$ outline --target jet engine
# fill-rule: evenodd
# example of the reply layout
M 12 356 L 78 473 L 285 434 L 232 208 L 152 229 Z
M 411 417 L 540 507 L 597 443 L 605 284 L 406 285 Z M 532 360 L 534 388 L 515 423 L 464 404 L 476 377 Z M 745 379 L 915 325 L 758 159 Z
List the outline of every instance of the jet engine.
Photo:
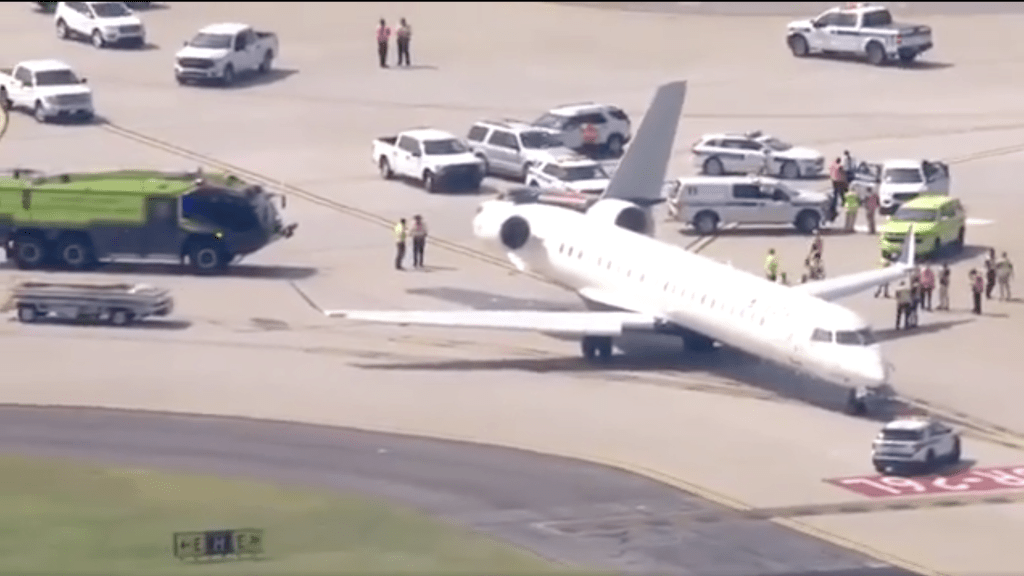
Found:
M 496 203 L 481 208 L 473 223 L 474 233 L 478 238 L 490 242 L 500 243 L 505 249 L 514 251 L 524 248 L 532 236 L 531 226 L 526 218 L 514 210 L 510 210 L 503 204 Z
M 651 236 L 654 232 L 654 222 L 650 210 L 624 200 L 614 199 L 604 199 L 597 202 L 586 211 L 586 217 L 595 218 L 605 223 L 613 225 L 641 234 Z
M 506 219 L 501 225 L 498 232 L 498 238 L 502 245 L 511 250 L 517 250 L 525 246 L 531 236 L 531 229 L 527 220 L 523 216 L 515 215 Z

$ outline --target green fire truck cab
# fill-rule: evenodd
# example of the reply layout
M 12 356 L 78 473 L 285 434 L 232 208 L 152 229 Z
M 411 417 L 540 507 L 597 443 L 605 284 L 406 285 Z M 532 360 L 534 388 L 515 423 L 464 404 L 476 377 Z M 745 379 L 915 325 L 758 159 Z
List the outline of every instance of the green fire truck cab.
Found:
M 32 170 L 15 169 L 0 174 L 0 236 L 9 259 L 25 270 L 52 266 L 70 269 L 89 269 L 104 259 L 171 258 L 190 265 L 195 272 L 207 274 L 222 272 L 234 259 L 251 254 L 277 240 L 291 237 L 298 224 L 284 224 L 278 207 L 284 209 L 285 199 L 231 175 L 196 172 L 120 171 L 47 175 Z

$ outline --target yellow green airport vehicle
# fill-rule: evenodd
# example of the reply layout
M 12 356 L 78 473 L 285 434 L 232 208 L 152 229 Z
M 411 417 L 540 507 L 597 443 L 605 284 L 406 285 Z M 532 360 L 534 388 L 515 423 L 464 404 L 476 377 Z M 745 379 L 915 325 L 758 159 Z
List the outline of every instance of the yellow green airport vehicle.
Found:
M 16 169 L 0 173 L 0 236 L 9 259 L 22 269 L 50 268 L 88 269 L 105 260 L 170 259 L 188 263 L 196 273 L 212 274 L 224 271 L 230 263 L 257 251 L 277 240 L 291 237 L 298 224 L 284 224 L 280 211 L 285 205 L 284 198 L 231 175 L 137 170 L 47 175 L 34 170 Z
M 959 199 L 943 196 L 920 196 L 902 204 L 880 229 L 880 241 L 882 254 L 890 259 L 898 255 L 903 241 L 911 225 L 914 226 L 916 241 L 916 253 L 922 257 L 935 256 L 944 250 L 959 251 L 964 248 L 966 224 L 966 213 Z

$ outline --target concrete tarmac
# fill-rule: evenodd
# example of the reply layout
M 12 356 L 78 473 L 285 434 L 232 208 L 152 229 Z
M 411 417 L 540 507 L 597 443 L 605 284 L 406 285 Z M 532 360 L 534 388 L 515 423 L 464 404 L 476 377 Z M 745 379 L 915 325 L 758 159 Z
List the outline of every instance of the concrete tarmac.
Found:
M 307 307 L 283 280 L 297 281 L 325 308 L 578 307 L 573 296 L 511 271 L 471 238 L 469 221 L 481 196 L 430 195 L 401 183 L 379 181 L 368 155 L 372 138 L 425 123 L 462 134 L 474 120 L 498 115 L 529 118 L 558 103 L 590 99 L 617 103 L 638 119 L 657 84 L 683 76 L 692 83 L 671 171 L 692 174 L 686 146 L 707 131 L 764 129 L 832 156 L 848 147 L 858 158 L 917 157 L 946 159 L 953 168 L 953 194 L 963 199 L 971 216 L 993 222 L 967 229 L 968 251 L 953 263 L 960 283 L 988 246 L 1024 255 L 1024 243 L 1012 221 L 1024 202 L 1012 189 L 1024 143 L 1024 113 L 1019 100 L 1024 47 L 1014 39 L 1022 23 L 1019 15 L 913 15 L 936 30 L 937 46 L 918 66 L 878 69 L 851 62 L 791 58 L 782 44 L 786 17 L 726 17 L 625 13 L 541 4 L 357 3 L 321 5 L 182 3 L 144 12 L 153 45 L 143 50 L 102 50 L 54 38 L 52 21 L 23 5 L 0 5 L 0 27 L 11 59 L 62 57 L 88 78 L 106 125 L 41 126 L 16 113 L 0 145 L 2 163 L 57 171 L 119 167 L 192 168 L 207 157 L 291 186 L 288 217 L 301 223 L 297 236 L 253 256 L 226 278 L 192 278 L 164 265 L 119 264 L 75 279 L 137 279 L 172 287 L 180 304 L 176 320 L 125 331 L 69 326 L 0 325 L 0 339 L 10 359 L 1 400 L 13 403 L 87 405 L 284 419 L 466 440 L 615 464 L 739 508 L 838 507 L 856 497 L 821 480 L 870 472 L 866 454 L 877 423 L 843 417 L 827 409 L 835 399 L 828 389 L 726 350 L 710 358 L 679 357 L 677 344 L 618 343 L 633 353 L 605 372 L 581 363 L 577 343 L 533 335 L 359 326 L 326 320 Z M 965 445 L 972 461 L 985 466 L 1024 463 L 1016 378 L 1024 364 L 1004 346 L 1024 335 L 1019 301 L 989 303 L 983 318 L 964 314 L 965 285 L 954 285 L 954 313 L 927 315 L 916 333 L 892 332 L 892 301 L 853 297 L 847 303 L 876 323 L 897 367 L 896 386 L 903 394 L 980 432 Z M 963 574 L 1014 572 L 1024 563 L 1024 552 L 1015 544 L 1018 504 L 775 519 L 780 523 L 924 573 Z M 279 33 L 283 50 L 275 73 L 230 90 L 177 87 L 172 78 L 173 51 L 200 26 L 218 20 L 244 20 Z M 718 236 L 704 253 L 758 273 L 766 247 L 776 246 L 794 278 L 809 241 L 786 231 L 746 230 Z M 425 215 L 437 239 L 428 249 L 428 270 L 401 274 L 391 271 L 390 221 L 416 213 Z M 379 70 L 368 37 L 380 16 L 409 18 L 416 28 L 412 70 Z M 826 238 L 826 264 L 830 274 L 875 267 L 878 239 L 859 234 Z M 683 245 L 692 239 L 681 224 L 662 223 L 659 237 Z M 66 274 L 3 272 L 6 283 L 30 277 L 69 278 Z

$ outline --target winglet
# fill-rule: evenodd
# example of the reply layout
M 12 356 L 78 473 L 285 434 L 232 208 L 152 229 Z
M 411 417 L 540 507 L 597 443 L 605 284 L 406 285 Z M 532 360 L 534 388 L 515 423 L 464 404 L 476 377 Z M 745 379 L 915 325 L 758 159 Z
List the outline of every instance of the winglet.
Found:
M 643 206 L 651 206 L 664 200 L 662 191 L 687 91 L 687 81 L 676 81 L 659 86 L 652 101 L 612 177 L 608 187 L 600 198 L 625 200 Z
M 916 236 L 913 224 L 911 224 L 907 234 L 902 245 L 900 254 L 896 262 L 909 268 L 913 268 L 915 265 L 916 247 Z

